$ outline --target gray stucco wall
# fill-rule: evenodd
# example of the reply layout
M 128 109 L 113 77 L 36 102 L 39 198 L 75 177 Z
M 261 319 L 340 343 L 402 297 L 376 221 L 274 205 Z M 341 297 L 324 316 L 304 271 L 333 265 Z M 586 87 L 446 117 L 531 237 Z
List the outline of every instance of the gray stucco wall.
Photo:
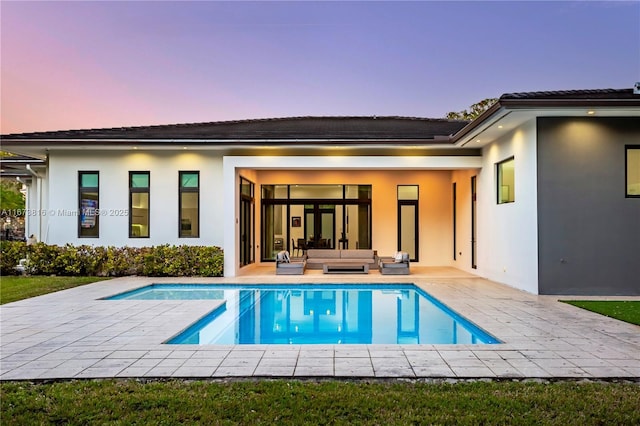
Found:
M 577 118 L 541 117 L 537 120 L 537 143 L 539 263 L 539 294 L 614 295 L 640 295 L 640 198 L 625 198 L 625 145 L 640 144 L 640 119 L 629 117 L 604 118 L 592 117 Z

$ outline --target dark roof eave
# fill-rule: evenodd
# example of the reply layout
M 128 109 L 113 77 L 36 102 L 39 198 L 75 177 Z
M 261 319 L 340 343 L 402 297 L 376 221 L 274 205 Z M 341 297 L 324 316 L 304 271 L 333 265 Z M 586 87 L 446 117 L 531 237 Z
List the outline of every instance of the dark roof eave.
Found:
M 444 136 L 442 137 L 427 139 L 419 138 L 413 139 L 409 138 L 401 139 L 360 139 L 356 140 L 340 139 L 335 139 L 317 140 L 313 139 L 279 140 L 253 140 L 249 139 L 235 140 L 214 140 L 182 139 L 110 139 L 106 138 L 102 139 L 12 139 L 11 142 L 27 145 L 37 145 L 45 143 L 51 146 L 73 145 L 80 144 L 93 144 L 100 145 L 107 142 L 111 145 L 135 145 L 166 144 L 197 145 L 214 145 L 224 147 L 255 146 L 286 146 L 291 147 L 313 145 L 320 146 L 329 145 L 350 145 L 354 146 L 361 145 L 384 145 L 404 143 L 431 145 L 438 144 L 451 144 L 451 136 Z
M 471 132 L 479 126 L 486 120 L 496 112 L 502 108 L 501 101 L 498 101 L 495 103 L 485 111 L 477 117 L 466 126 L 456 133 L 450 138 L 452 145 L 456 143 L 462 138 Z
M 519 109 L 539 108 L 578 107 L 618 107 L 622 106 L 631 107 L 640 107 L 640 99 L 500 99 L 475 119 L 451 137 L 451 142 L 454 144 L 477 128 L 487 120 L 500 109 L 510 109 L 514 110 Z
M 591 99 L 501 99 L 497 102 L 502 106 L 517 109 L 515 108 L 562 107 L 619 107 L 623 106 L 632 107 L 640 107 L 640 98 L 636 99 L 600 99 L 595 98 Z

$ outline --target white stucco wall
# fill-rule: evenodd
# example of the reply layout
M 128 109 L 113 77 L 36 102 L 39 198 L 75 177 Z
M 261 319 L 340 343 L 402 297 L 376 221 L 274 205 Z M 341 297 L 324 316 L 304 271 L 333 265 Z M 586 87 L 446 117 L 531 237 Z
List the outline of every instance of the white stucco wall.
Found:
M 478 267 L 476 273 L 489 279 L 536 294 L 538 293 L 537 199 L 536 142 L 536 129 L 535 120 L 531 120 L 519 128 L 484 148 L 482 169 L 478 175 L 477 201 L 478 213 Z M 497 187 L 496 164 L 513 156 L 515 161 L 515 203 L 497 204 Z
M 77 244 L 127 246 L 147 246 L 164 244 L 213 245 L 221 246 L 223 242 L 222 218 L 223 214 L 222 157 L 213 153 L 189 151 L 165 151 L 147 152 L 134 150 L 130 152 L 97 151 L 75 152 L 51 152 L 49 160 L 49 178 L 52 183 L 49 189 L 47 209 L 52 213 L 48 215 L 48 225 L 45 233 L 47 242 L 51 244 Z M 99 209 L 107 214 L 100 216 L 100 238 L 78 238 L 78 218 L 74 215 L 63 215 L 64 211 L 75 211 L 78 207 L 78 171 L 99 171 L 100 186 L 99 191 Z M 178 171 L 200 171 L 200 238 L 178 238 Z M 129 238 L 129 216 L 121 213 L 129 209 L 129 171 L 150 171 L 150 238 Z

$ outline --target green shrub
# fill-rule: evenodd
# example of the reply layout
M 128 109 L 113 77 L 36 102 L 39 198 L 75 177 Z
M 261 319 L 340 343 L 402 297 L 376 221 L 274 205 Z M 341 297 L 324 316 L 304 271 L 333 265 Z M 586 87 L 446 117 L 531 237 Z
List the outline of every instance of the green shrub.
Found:
M 17 275 L 21 273 L 15 269 L 21 259 L 25 259 L 27 256 L 27 248 L 26 243 L 19 241 L 0 241 L 1 254 L 0 261 L 0 273 L 3 275 Z
M 218 277 L 223 275 L 223 252 L 219 247 L 199 246 L 176 246 L 164 245 L 140 248 L 130 247 L 95 247 L 86 245 L 74 246 L 70 244 L 60 246 L 37 243 L 28 247 L 24 242 L 2 241 L 2 254 L 0 264 L 3 275 L 17 274 L 15 267 L 23 257 L 28 259 L 28 272 L 34 275 L 89 276 L 121 276 L 136 275 L 159 276 L 199 276 Z

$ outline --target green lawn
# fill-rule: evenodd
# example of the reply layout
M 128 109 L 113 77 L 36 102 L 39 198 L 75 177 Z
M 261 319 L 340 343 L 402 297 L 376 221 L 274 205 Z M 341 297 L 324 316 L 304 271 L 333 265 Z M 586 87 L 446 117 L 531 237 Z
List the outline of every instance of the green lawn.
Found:
M 560 301 L 569 304 L 616 319 L 637 325 L 640 325 L 640 301 L 588 301 L 562 300 Z
M 0 304 L 8 303 L 61 290 L 78 286 L 98 281 L 109 279 L 102 277 L 74 277 L 52 276 L 4 276 L 0 278 Z
M 218 382 L 190 381 L 144 382 L 132 380 L 107 380 L 103 381 L 78 381 L 37 384 L 22 382 L 0 384 L 1 417 L 3 425 L 54 424 L 80 425 L 93 424 L 163 424 L 170 425 L 193 424 L 292 424 L 296 425 L 341 424 L 519 424 L 524 425 L 555 424 L 559 425 L 640 424 L 640 385 L 636 383 L 600 383 L 566 382 L 543 383 L 525 382 L 468 382 L 435 384 L 408 382 L 291 381 L 279 380 Z

